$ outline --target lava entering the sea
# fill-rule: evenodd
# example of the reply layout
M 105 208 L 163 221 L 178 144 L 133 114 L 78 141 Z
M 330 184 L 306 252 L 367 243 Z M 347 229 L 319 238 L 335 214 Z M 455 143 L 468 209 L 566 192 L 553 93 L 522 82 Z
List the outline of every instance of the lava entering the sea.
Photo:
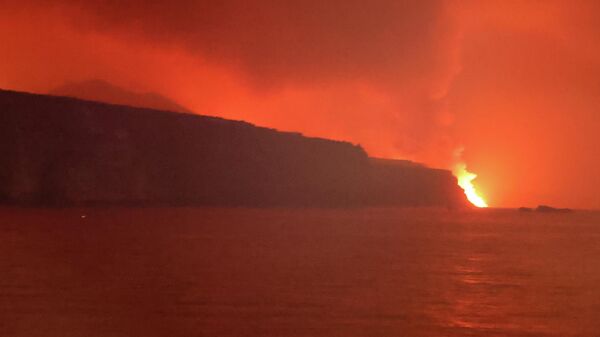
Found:
M 472 182 L 477 176 L 476 174 L 468 171 L 465 163 L 457 163 L 453 169 L 453 173 L 456 177 L 458 181 L 458 185 L 463 189 L 465 194 L 467 198 L 473 205 L 477 207 L 482 208 L 488 207 L 487 203 L 477 192 L 475 187 Z

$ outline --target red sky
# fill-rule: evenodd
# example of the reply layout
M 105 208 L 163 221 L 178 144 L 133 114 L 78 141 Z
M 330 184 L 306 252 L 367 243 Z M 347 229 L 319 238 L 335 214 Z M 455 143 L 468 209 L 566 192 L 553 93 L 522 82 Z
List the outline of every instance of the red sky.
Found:
M 158 92 L 199 113 L 246 120 L 259 125 L 359 143 L 373 156 L 414 159 L 432 166 L 450 168 L 456 148 L 464 147 L 463 157 L 470 170 L 480 174 L 475 183 L 492 206 L 534 206 L 541 202 L 565 207 L 600 208 L 600 19 L 600 5 L 595 1 L 356 1 L 156 1 L 66 0 L 62 1 L 0 0 L 0 87 L 45 93 L 69 81 L 103 79 L 130 90 Z

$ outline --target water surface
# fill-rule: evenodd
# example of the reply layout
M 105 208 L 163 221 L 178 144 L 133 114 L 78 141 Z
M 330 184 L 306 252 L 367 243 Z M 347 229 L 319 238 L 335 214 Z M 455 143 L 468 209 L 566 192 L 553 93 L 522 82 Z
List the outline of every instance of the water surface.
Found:
M 164 208 L 160 209 L 73 209 L 53 210 L 0 208 L 0 336 L 23 336 L 237 336 L 345 336 L 599 336 L 600 319 L 600 213 L 541 214 L 510 211 L 452 212 L 443 210 L 411 209 L 357 209 L 345 210 Z

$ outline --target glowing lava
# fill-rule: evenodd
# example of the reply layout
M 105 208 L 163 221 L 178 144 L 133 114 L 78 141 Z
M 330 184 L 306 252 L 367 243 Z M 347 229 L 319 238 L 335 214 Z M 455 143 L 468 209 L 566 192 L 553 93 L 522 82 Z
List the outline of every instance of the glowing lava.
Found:
M 477 192 L 472 182 L 477 176 L 477 175 L 471 172 L 467 171 L 465 163 L 459 163 L 455 165 L 453 170 L 453 174 L 457 177 L 458 185 L 463 189 L 465 194 L 470 202 L 477 207 L 483 208 L 489 206 L 486 202 Z

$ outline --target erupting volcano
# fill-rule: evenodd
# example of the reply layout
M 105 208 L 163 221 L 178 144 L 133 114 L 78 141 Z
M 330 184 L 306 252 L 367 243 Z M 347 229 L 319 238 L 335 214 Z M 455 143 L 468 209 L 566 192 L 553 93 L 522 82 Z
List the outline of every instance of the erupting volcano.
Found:
M 454 166 L 453 173 L 456 177 L 458 181 L 458 185 L 463 189 L 468 200 L 475 206 L 480 208 L 484 208 L 489 207 L 487 203 L 477 192 L 475 187 L 472 182 L 478 175 L 468 171 L 465 163 L 459 163 Z

